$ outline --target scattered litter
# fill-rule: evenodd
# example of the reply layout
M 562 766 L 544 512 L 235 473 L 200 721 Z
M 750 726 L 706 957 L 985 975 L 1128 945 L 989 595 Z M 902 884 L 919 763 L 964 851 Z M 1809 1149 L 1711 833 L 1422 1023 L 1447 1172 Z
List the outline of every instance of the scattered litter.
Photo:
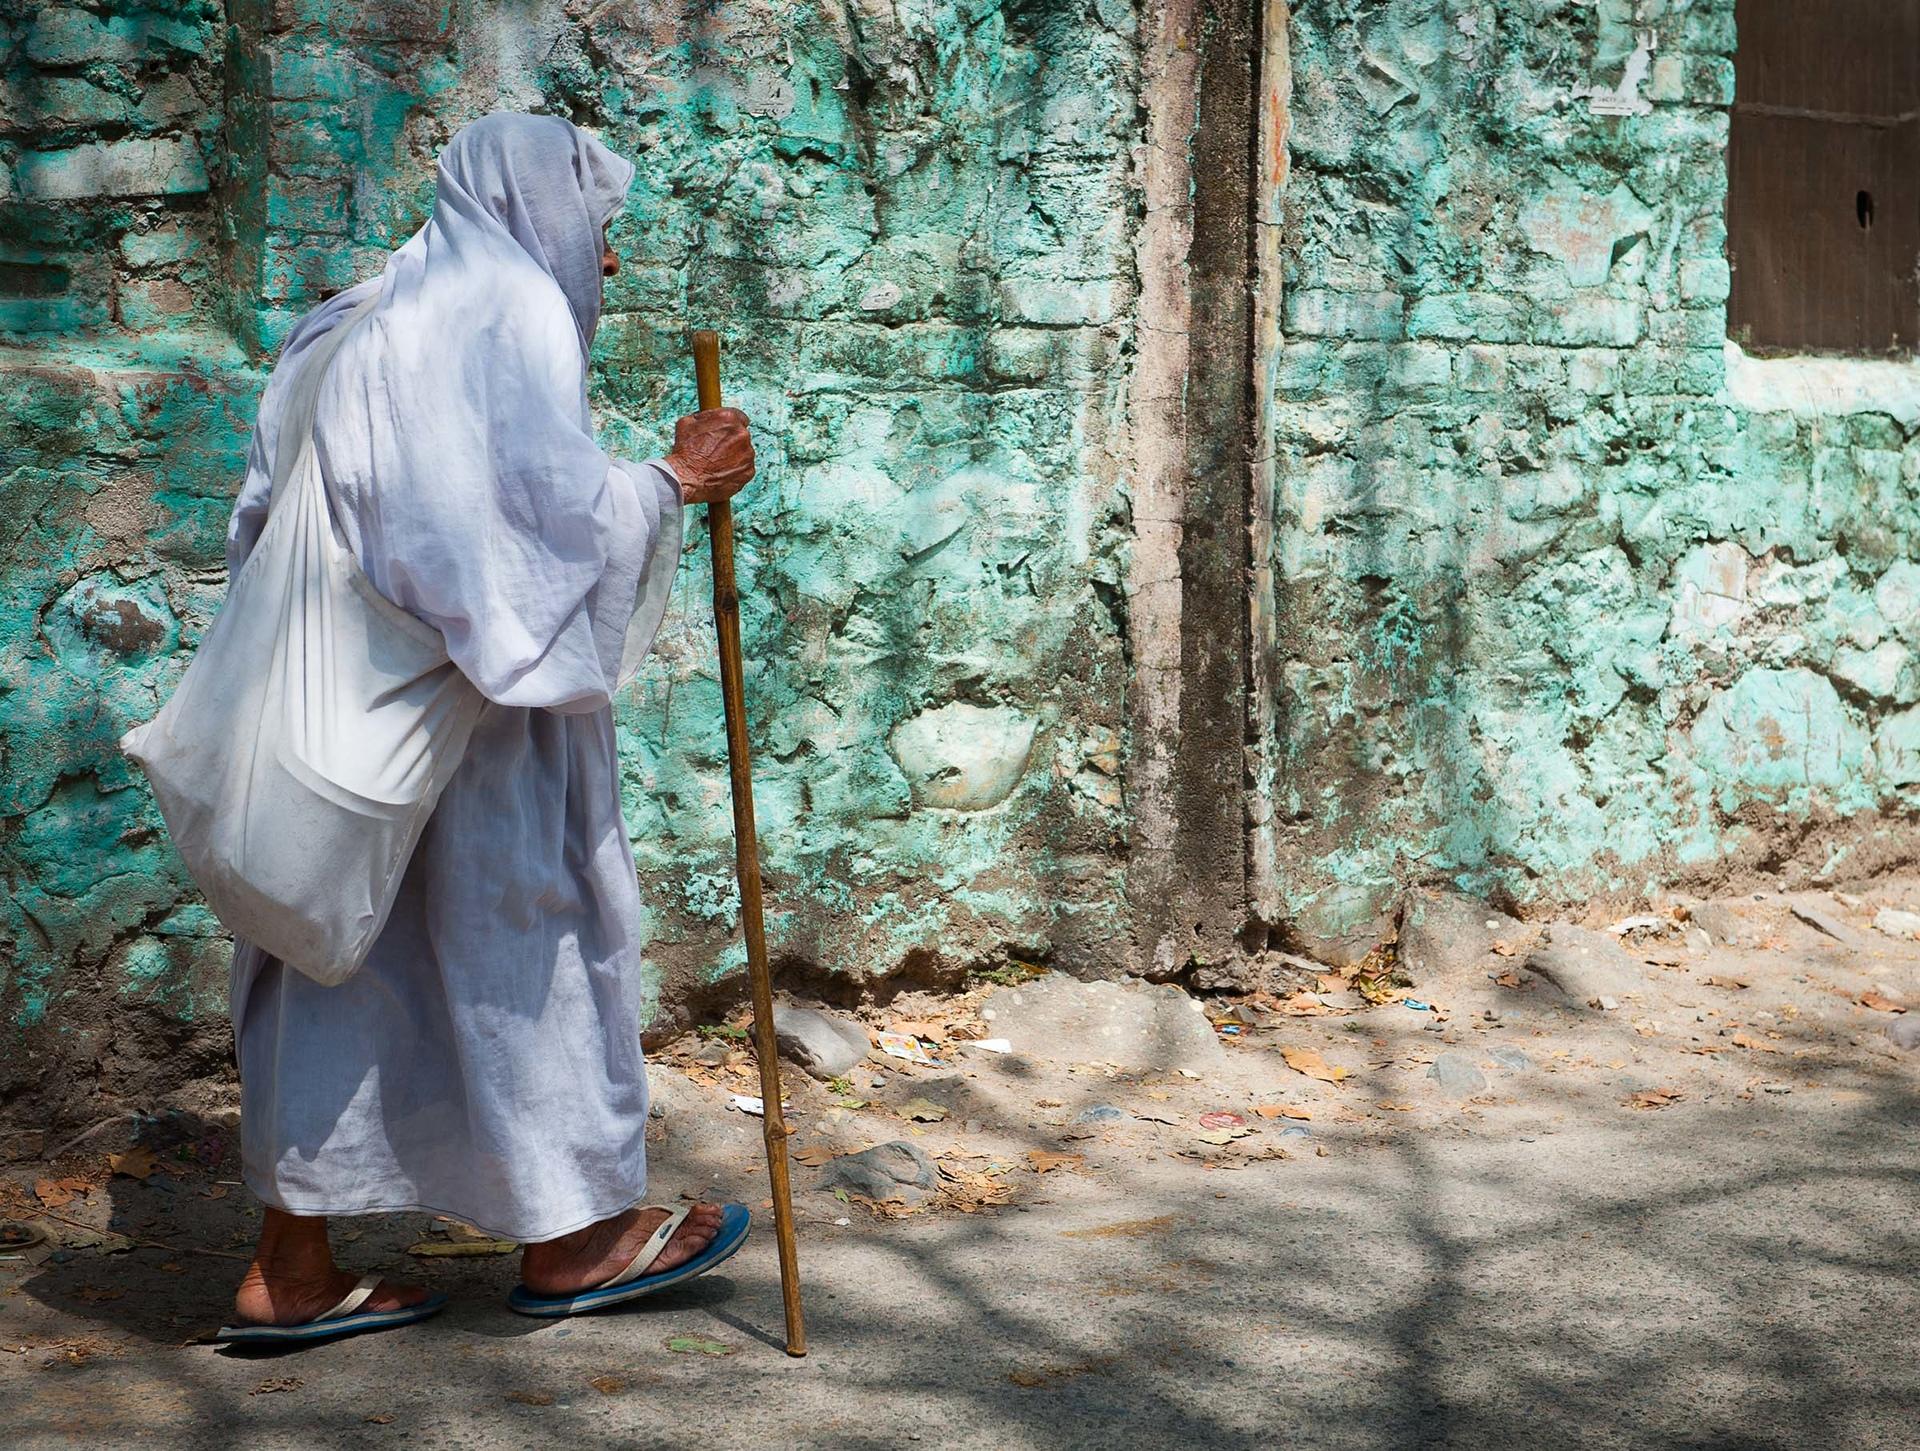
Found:
M 918 1039 L 924 1039 L 937 1043 L 944 1043 L 948 1037 L 947 1029 L 941 1024 L 929 1021 L 897 1021 L 892 1026 L 891 1032 Z
M 1648 930 L 1663 930 L 1671 925 L 1668 919 L 1654 915 L 1643 914 L 1626 917 L 1610 925 L 1606 930 L 1612 935 L 1621 936 L 1637 931 Z
M 666 1349 L 671 1352 L 700 1354 L 718 1357 L 735 1354 L 740 1349 L 737 1345 L 708 1337 L 693 1335 L 678 1335 L 669 1337 L 664 1342 Z
M 1409 998 L 1400 999 L 1402 1006 L 1412 1011 L 1421 1012 L 1430 1012 L 1435 1011 L 1433 1006 L 1425 1002 Z
M 1329 1065 L 1318 1050 L 1299 1048 L 1282 1049 L 1283 1059 L 1290 1068 L 1310 1078 L 1330 1083 L 1338 1083 L 1350 1075 L 1346 1068 Z
M 1274 1103 L 1255 1106 L 1254 1112 L 1264 1118 L 1270 1119 L 1282 1117 L 1295 1120 L 1311 1120 L 1312 1114 L 1309 1109 L 1297 1105 Z
M 1125 1121 L 1127 1115 L 1125 1111 L 1111 1104 L 1094 1104 L 1076 1114 L 1072 1122 L 1077 1125 L 1102 1125 Z
M 923 1066 L 939 1066 L 938 1062 L 915 1037 L 909 1034 L 882 1030 L 874 1034 L 877 1044 L 887 1055 Z
M 1004 1038 L 987 1038 L 989 1039 L 967 1040 L 965 1046 L 999 1054 L 1006 1054 L 1011 1052 L 1011 1044 L 1009 1040 Z
M 765 1111 L 764 1099 L 760 1096 L 746 1095 L 734 1093 L 729 1095 L 730 1099 L 729 1107 L 753 1116 L 764 1117 Z M 783 1113 L 792 1111 L 790 1101 L 783 1099 L 781 1106 Z
M 1197 1121 L 1203 1129 L 1213 1130 L 1245 1127 L 1245 1120 L 1238 1114 L 1231 1111 L 1220 1110 L 1203 1113 Z
M 1218 1025 L 1217 1030 L 1222 1036 L 1239 1036 L 1243 1031 L 1241 1025 L 1231 1023 Z

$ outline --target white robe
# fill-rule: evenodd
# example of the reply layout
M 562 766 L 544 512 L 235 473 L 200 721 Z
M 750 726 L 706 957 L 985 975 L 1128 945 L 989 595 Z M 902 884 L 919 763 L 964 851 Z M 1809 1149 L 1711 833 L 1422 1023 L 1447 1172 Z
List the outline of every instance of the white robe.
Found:
M 342 533 L 380 593 L 439 628 L 453 658 L 489 699 L 465 756 L 412 857 L 390 919 L 363 968 L 343 985 L 323 988 L 244 943 L 235 944 L 231 1008 L 242 1080 L 244 1176 L 263 1202 L 303 1215 L 436 1210 L 521 1242 L 550 1239 L 614 1214 L 644 1197 L 647 1096 L 641 1049 L 640 898 L 620 800 L 611 695 L 643 658 L 665 611 L 681 537 L 679 489 L 665 465 L 612 462 L 594 444 L 586 406 L 585 356 L 599 312 L 599 230 L 626 190 L 632 168 L 559 118 L 492 117 L 461 132 L 442 155 L 435 215 L 375 280 L 329 301 L 296 327 L 268 384 L 229 538 L 229 569 L 241 565 L 265 521 L 284 386 L 321 338 L 375 288 L 381 301 L 334 359 L 315 425 L 320 467 Z

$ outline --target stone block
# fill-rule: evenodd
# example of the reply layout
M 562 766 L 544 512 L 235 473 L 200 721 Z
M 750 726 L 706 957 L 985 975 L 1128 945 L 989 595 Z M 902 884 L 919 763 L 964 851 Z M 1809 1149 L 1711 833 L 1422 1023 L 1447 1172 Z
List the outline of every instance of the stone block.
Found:
M 130 110 L 126 98 L 79 77 L 36 75 L 28 80 L 11 80 L 0 84 L 0 129 L 26 137 L 42 130 L 124 124 Z
M 1576 391 L 1589 396 L 1609 395 L 1617 391 L 1620 384 L 1619 355 L 1613 351 L 1598 349 L 1583 349 L 1570 354 L 1567 359 L 1568 383 Z
M 1456 365 L 1456 372 L 1461 390 L 1471 393 L 1494 393 L 1503 389 L 1507 381 L 1507 363 L 1505 350 L 1496 346 L 1474 345 L 1461 349 Z
M 1689 302 L 1724 303 L 1730 295 L 1730 266 L 1723 257 L 1685 259 L 1678 265 L 1678 279 L 1682 298 Z
M 201 55 L 210 43 L 213 27 L 210 20 L 183 19 L 148 13 L 132 16 L 114 16 L 104 22 L 98 17 L 69 3 L 43 7 L 26 35 L 26 56 L 36 64 L 54 67 L 76 67 L 92 62 L 139 63 L 156 51 L 170 51 L 190 55 Z
M 1408 336 L 1456 341 L 1515 342 L 1525 339 L 1525 309 L 1513 299 L 1496 293 L 1452 293 L 1424 296 L 1413 303 L 1407 317 Z
M 1617 255 L 1623 255 L 1652 225 L 1654 214 L 1622 183 L 1603 195 L 1581 187 L 1571 177 L 1559 176 L 1544 193 L 1522 208 L 1518 224 L 1532 249 L 1558 260 L 1575 288 L 1595 287 L 1607 282 Z
M 57 151 L 24 153 L 15 166 L 19 194 L 30 200 L 49 201 L 79 200 L 105 196 L 156 196 L 200 193 L 209 190 L 208 175 L 198 147 L 183 139 L 128 139 L 105 143 L 94 143 Z
M 1879 726 L 1874 739 L 1875 754 L 1881 775 L 1888 785 L 1899 787 L 1920 785 L 1920 708 L 1913 708 L 1888 717 Z
M 1393 348 L 1389 357 L 1388 380 L 1395 388 L 1410 390 L 1447 387 L 1452 378 L 1452 357 L 1446 348 L 1430 343 L 1409 343 Z
M 128 267 L 141 268 L 178 263 L 198 255 L 206 245 L 203 237 L 179 225 L 155 227 L 150 232 L 128 232 L 121 238 L 120 251 L 123 260 Z
M 192 288 L 175 279 L 162 278 L 154 280 L 124 280 L 119 287 L 120 313 L 123 326 L 135 332 L 179 327 L 194 312 L 197 298 Z
M 1078 280 L 1054 280 L 1030 277 L 1014 277 L 1001 280 L 996 291 L 1002 314 L 1008 320 L 1053 326 L 1074 325 L 1103 325 L 1114 320 L 1131 301 L 1131 291 L 1114 279 Z M 867 298 L 863 297 L 861 307 L 874 311 Z
M 1539 341 L 1566 346 L 1628 347 L 1638 342 L 1642 332 L 1644 306 L 1639 299 L 1602 296 L 1582 296 L 1543 303 L 1534 334 Z
M 1283 330 L 1289 335 L 1396 341 L 1405 336 L 1404 300 L 1398 292 L 1349 293 L 1323 289 L 1306 289 L 1289 294 L 1283 301 Z

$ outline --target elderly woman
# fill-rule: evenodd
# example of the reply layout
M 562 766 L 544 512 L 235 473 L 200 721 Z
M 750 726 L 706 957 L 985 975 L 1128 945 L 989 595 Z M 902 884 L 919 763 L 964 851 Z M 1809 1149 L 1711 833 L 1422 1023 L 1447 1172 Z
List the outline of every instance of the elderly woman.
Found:
M 382 596 L 433 627 L 486 703 L 463 760 L 411 857 L 396 905 L 363 968 L 341 985 L 321 986 L 243 942 L 233 958 L 232 1015 L 241 1073 L 245 1178 L 268 1209 L 226 1340 L 316 1339 L 424 1319 L 445 1297 L 336 1268 L 326 1234 L 328 1216 L 400 1211 L 444 1212 L 525 1245 L 515 1309 L 561 1315 L 634 1297 L 704 1270 L 734 1252 L 748 1231 L 742 1206 L 645 1207 L 647 1088 L 639 1042 L 641 901 L 621 809 L 611 696 L 651 645 L 678 560 L 683 504 L 729 498 L 754 474 L 747 418 L 726 408 L 678 419 L 672 453 L 641 465 L 609 459 L 592 436 L 585 376 L 606 278 L 619 268 L 604 231 L 632 181 L 632 166 L 562 118 L 497 114 L 463 128 L 440 157 L 433 215 L 374 279 L 323 303 L 293 330 L 266 390 L 229 536 L 229 569 L 241 569 L 267 520 L 278 434 L 293 380 L 314 357 L 324 360 L 313 441 L 337 528 Z M 335 352 L 320 341 L 349 325 Z

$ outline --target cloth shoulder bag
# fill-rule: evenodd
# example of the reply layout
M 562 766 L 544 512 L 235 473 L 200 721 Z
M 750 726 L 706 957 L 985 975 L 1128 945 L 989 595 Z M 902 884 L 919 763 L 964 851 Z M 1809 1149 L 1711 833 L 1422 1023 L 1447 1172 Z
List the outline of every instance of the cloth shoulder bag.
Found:
M 231 932 L 324 985 L 344 981 L 362 964 L 389 916 L 408 859 L 462 756 L 485 699 L 450 659 L 440 633 L 380 595 L 337 530 L 313 446 L 314 421 L 322 380 L 341 342 L 374 304 L 370 298 L 328 336 L 295 377 L 275 460 L 268 521 L 175 691 L 154 720 L 123 735 L 121 748 L 144 769 L 180 856 L 216 915 Z

